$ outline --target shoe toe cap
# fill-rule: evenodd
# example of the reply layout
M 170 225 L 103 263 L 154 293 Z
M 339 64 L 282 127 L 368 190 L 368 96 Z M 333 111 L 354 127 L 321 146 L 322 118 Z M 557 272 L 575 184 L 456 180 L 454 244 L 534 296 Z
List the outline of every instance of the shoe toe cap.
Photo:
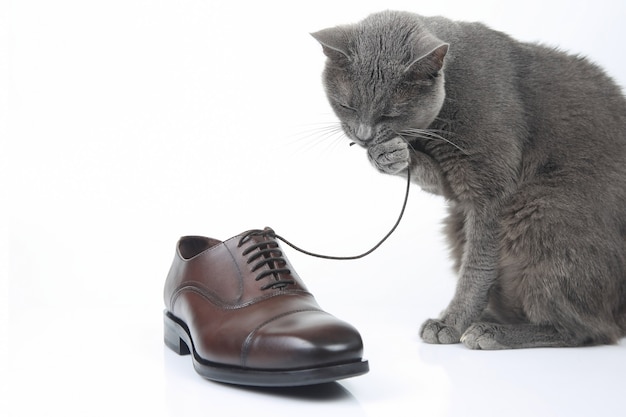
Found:
M 359 361 L 363 354 L 363 344 L 359 332 L 352 326 L 323 311 L 297 311 L 277 317 L 255 329 L 247 338 L 242 351 L 242 363 L 244 367 L 260 369 L 303 369 Z

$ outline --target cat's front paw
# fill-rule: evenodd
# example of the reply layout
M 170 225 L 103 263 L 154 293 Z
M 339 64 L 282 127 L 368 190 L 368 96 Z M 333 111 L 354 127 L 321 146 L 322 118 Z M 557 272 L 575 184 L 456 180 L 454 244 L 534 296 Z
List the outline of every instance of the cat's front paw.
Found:
M 508 347 L 504 345 L 497 340 L 499 331 L 499 328 L 497 324 L 485 323 L 474 323 L 464 333 L 461 338 L 461 342 L 468 348 L 476 350 L 486 350 L 507 349 Z
M 452 344 L 460 342 L 460 333 L 452 326 L 445 323 L 441 320 L 429 319 L 422 326 L 420 330 L 420 336 L 426 343 L 437 344 Z
M 408 144 L 401 137 L 397 137 L 381 143 L 375 144 L 368 148 L 368 157 L 372 164 L 381 172 L 391 174 L 397 174 L 407 169 L 410 162 L 410 154 Z

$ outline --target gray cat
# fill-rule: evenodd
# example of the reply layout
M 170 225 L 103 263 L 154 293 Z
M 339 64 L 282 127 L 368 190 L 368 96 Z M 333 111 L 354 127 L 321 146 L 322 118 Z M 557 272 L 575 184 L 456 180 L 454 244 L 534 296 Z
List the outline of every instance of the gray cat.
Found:
M 427 320 L 420 329 L 422 339 L 429 343 L 463 343 L 471 349 L 492 349 L 594 345 L 615 343 L 626 334 L 626 101 L 620 89 L 602 70 L 585 59 L 535 44 L 521 43 L 482 24 L 457 22 L 443 18 L 388 11 L 372 15 L 358 24 L 335 27 L 314 33 L 328 59 L 323 78 L 329 101 L 350 140 L 366 148 L 369 160 L 380 172 L 405 176 L 410 165 L 411 180 L 427 191 L 443 196 L 450 205 L 446 228 L 459 277 L 454 298 L 438 319 Z

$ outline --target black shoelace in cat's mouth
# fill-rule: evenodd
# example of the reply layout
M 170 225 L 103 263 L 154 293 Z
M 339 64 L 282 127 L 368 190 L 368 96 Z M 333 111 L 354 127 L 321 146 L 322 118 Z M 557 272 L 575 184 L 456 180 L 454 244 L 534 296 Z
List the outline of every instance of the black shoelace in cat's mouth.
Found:
M 256 272 L 264 266 L 270 267 L 258 273 L 255 279 L 257 281 L 267 277 L 272 276 L 273 280 L 261 287 L 261 290 L 283 288 L 288 285 L 296 283 L 293 279 L 284 279 L 280 274 L 291 274 L 290 269 L 286 267 L 287 263 L 278 244 L 275 240 L 275 234 L 272 229 L 268 228 L 264 230 L 252 230 L 243 235 L 238 244 L 238 248 L 245 244 L 256 236 L 260 236 L 263 240 L 252 244 L 242 252 L 242 256 L 248 256 L 247 264 L 253 264 L 251 271 Z

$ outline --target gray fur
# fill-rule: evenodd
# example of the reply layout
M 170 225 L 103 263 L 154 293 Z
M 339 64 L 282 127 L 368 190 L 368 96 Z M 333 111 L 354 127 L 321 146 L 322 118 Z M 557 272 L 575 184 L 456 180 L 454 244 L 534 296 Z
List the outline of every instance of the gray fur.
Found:
M 626 335 L 626 101 L 619 87 L 599 68 L 583 58 L 535 44 L 522 43 L 478 23 L 455 22 L 439 17 L 429 18 L 402 12 L 383 12 L 372 15 L 358 24 L 327 29 L 313 34 L 328 57 L 323 77 L 327 95 L 349 139 L 366 148 L 369 159 L 380 172 L 402 176 L 411 165 L 412 181 L 428 191 L 442 196 L 450 203 L 446 229 L 459 278 L 454 298 L 438 319 L 427 320 L 421 327 L 421 336 L 427 343 L 463 343 L 472 349 L 491 349 L 609 344 Z

